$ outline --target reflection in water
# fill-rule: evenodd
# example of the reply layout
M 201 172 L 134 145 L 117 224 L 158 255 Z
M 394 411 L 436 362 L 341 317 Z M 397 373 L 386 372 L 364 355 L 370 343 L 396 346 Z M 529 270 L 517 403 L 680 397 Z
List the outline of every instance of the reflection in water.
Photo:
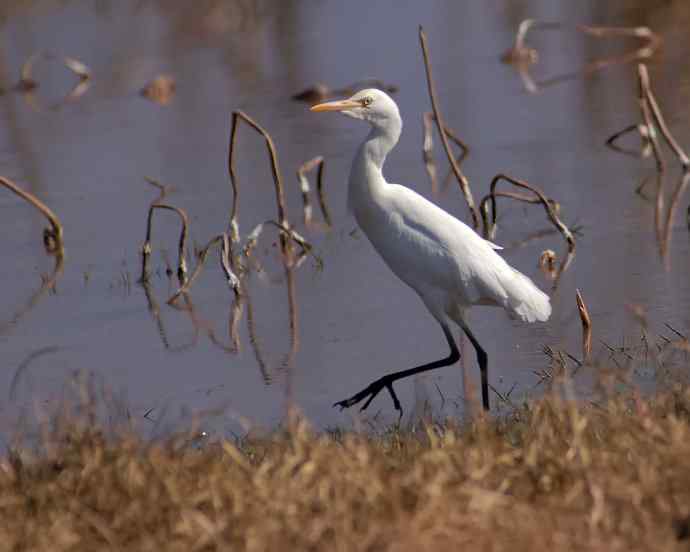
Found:
M 660 222 L 657 225 L 657 232 L 659 243 L 659 251 L 666 270 L 670 272 L 671 266 L 670 249 L 673 225 L 677 208 L 690 180 L 690 173 L 684 171 L 680 177 L 672 195 L 664 223 L 662 228 Z M 660 215 L 663 208 L 663 191 L 662 176 L 657 187 L 657 198 L 656 205 L 657 221 L 660 221 Z
M 33 76 L 33 68 L 38 61 L 48 61 L 59 60 L 63 66 L 77 77 L 77 81 L 62 99 L 48 107 L 49 110 L 57 111 L 70 102 L 75 101 L 85 94 L 91 85 L 91 72 L 85 64 L 77 59 L 66 56 L 57 56 L 49 52 L 38 52 L 30 56 L 22 66 L 20 80 L 14 88 L 22 94 L 25 100 L 34 110 L 39 111 L 43 109 L 36 95 L 36 91 L 40 84 Z
M 46 347 L 43 347 L 31 353 L 18 367 L 10 383 L 8 397 L 10 401 L 14 401 L 16 397 L 18 385 L 23 376 L 26 379 L 25 373 L 27 372 L 29 367 L 32 362 L 41 357 L 60 351 L 62 347 L 54 346 L 50 346 Z
M 194 333 L 191 339 L 187 342 L 172 347 L 164 325 L 159 306 L 156 300 L 149 281 L 141 281 L 140 283 L 144 290 L 147 302 L 148 309 L 154 320 L 161 340 L 166 350 L 173 352 L 180 352 L 188 350 L 194 347 L 198 343 L 199 327 L 195 322 L 195 318 L 191 314 L 193 310 L 193 305 L 189 296 L 185 294 L 184 297 L 186 308 L 178 309 L 190 314 Z
M 683 149 L 672 135 L 668 127 L 651 87 L 649 74 L 647 68 L 644 64 L 638 64 L 639 101 L 643 123 L 630 125 L 615 133 L 606 141 L 607 145 L 616 151 L 626 154 L 636 155 L 642 158 L 647 156 L 650 150 L 655 156 L 658 172 L 663 172 L 666 168 L 657 133 L 660 133 L 679 160 L 684 170 L 690 169 L 690 160 Z M 638 155 L 632 150 L 615 145 L 620 137 L 637 130 L 642 140 L 642 148 Z
M 292 96 L 293 100 L 314 104 L 330 98 L 341 96 L 350 96 L 359 90 L 367 88 L 377 88 L 384 91 L 389 94 L 395 94 L 398 90 L 398 86 L 385 83 L 377 79 L 364 79 L 340 88 L 332 88 L 322 83 L 318 83 Z
M 56 215 L 48 206 L 33 195 L 19 187 L 12 181 L 5 177 L 0 177 L 0 185 L 16 194 L 34 207 L 49 220 L 50 226 L 43 229 L 43 243 L 46 253 L 54 258 L 53 270 L 49 275 L 41 277 L 42 283 L 38 290 L 31 296 L 26 305 L 17 311 L 8 322 L 0 325 L 0 336 L 16 326 L 23 317 L 35 307 L 46 292 L 54 291 L 58 279 L 62 273 L 65 257 L 62 224 Z
M 531 93 L 535 93 L 542 89 L 582 76 L 586 77 L 613 65 L 620 65 L 651 58 L 661 44 L 661 38 L 647 27 L 637 27 L 631 28 L 565 24 L 557 22 L 544 22 L 530 19 L 520 22 L 513 47 L 502 56 L 502 61 L 514 65 L 518 71 L 526 90 Z M 548 30 L 559 30 L 570 29 L 597 38 L 620 37 L 631 37 L 642 40 L 644 44 L 637 48 L 619 55 L 604 57 L 587 62 L 583 68 L 577 71 L 567 72 L 536 82 L 530 75 L 530 67 L 538 62 L 539 55 L 537 50 L 526 46 L 525 41 L 528 32 L 533 29 Z
M 307 174 L 315 169 L 317 170 L 317 175 L 316 179 L 317 183 L 317 191 L 318 201 L 326 229 L 332 227 L 330 212 L 327 205 L 323 181 L 324 165 L 324 160 L 323 156 L 317 156 L 301 164 L 297 171 L 297 178 L 302 196 L 303 208 L 303 221 L 306 227 L 313 227 L 315 224 L 313 220 L 313 210 L 310 197 L 310 187 Z
M 50 292 L 54 292 L 56 284 L 62 273 L 64 268 L 64 255 L 53 255 L 55 263 L 50 274 L 41 276 L 41 284 L 37 291 L 34 292 L 24 306 L 18 309 L 8 322 L 0 324 L 0 335 L 6 335 L 12 330 L 16 328 L 19 323 L 30 311 L 34 309 L 44 295 Z

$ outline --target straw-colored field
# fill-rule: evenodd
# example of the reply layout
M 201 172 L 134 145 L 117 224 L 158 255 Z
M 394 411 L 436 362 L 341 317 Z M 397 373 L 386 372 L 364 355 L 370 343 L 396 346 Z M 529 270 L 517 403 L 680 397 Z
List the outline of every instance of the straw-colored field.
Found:
M 87 423 L 57 424 L 36 455 L 14 451 L 0 463 L 0 549 L 5 550 L 406 550 L 688 550 L 690 505 L 690 388 L 679 385 L 644 400 L 634 393 L 594 405 L 578 407 L 553 395 L 522 407 L 507 418 L 459 427 L 433 425 L 415 432 L 390 431 L 382 435 L 314 434 L 304 422 L 293 422 L 291 430 L 239 444 L 226 442 L 196 451 L 184 437 L 152 445 L 128 436 L 105 439 Z

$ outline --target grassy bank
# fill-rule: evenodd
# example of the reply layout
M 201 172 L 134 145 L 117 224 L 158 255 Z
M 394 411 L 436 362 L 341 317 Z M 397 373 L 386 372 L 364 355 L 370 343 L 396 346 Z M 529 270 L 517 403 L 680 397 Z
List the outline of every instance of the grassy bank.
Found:
M 393 429 L 379 436 L 348 433 L 314 434 L 303 421 L 294 423 L 292 429 L 260 439 L 214 444 L 199 450 L 189 447 L 185 437 L 152 444 L 124 435 L 106 438 L 89 423 L 60 423 L 45 437 L 39 452 L 15 451 L 0 462 L 0 550 L 395 550 L 404 551 L 440 549 L 469 550 L 687 550 L 688 517 L 690 513 L 690 388 L 680 385 L 642 400 L 635 393 L 594 405 L 576 406 L 553 395 L 524 406 L 501 420 L 479 421 L 464 426 L 434 425 L 409 433 Z

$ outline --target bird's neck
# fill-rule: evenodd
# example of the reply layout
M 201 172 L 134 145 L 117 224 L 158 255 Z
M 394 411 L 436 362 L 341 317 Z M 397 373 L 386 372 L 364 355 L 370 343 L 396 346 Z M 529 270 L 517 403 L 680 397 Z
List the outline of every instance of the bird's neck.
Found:
M 382 190 L 387 184 L 382 173 L 383 165 L 388 154 L 398 142 L 402 128 L 402 123 L 399 119 L 391 121 L 384 127 L 374 126 L 365 140 L 359 148 L 352 165 L 349 182 L 349 206 L 359 220 L 362 211 L 376 204 Z

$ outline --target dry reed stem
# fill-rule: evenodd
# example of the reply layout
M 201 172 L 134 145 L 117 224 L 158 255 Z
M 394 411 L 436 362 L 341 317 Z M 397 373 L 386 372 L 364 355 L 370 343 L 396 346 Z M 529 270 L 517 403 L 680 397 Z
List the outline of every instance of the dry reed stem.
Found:
M 145 176 L 144 179 L 147 183 L 154 187 L 159 191 L 159 195 L 150 203 L 152 204 L 161 203 L 172 190 L 172 186 L 165 184 L 163 184 L 158 181 L 157 180 L 147 176 Z
M 580 290 L 576 288 L 576 302 L 582 326 L 582 341 L 583 363 L 587 363 L 590 361 L 592 349 L 592 324 L 588 309 L 582 297 Z
M 332 220 L 326 197 L 324 185 L 324 173 L 325 163 L 320 163 L 317 175 L 317 190 L 319 205 L 324 221 L 329 229 L 332 227 Z
M 331 218 L 326 203 L 323 186 L 323 179 L 324 157 L 318 156 L 302 164 L 297 171 L 297 179 L 299 183 L 303 201 L 303 216 L 305 225 L 311 225 L 313 214 L 310 199 L 310 188 L 306 174 L 317 168 L 317 192 L 322 215 L 327 226 L 331 227 Z
M 560 279 L 563 273 L 567 270 L 574 259 L 575 255 L 575 249 L 571 250 L 568 250 L 566 255 L 561 263 L 555 276 L 553 279 L 553 283 L 551 289 L 552 293 L 556 291 L 560 282 Z
M 197 262 L 194 270 L 191 275 L 178 289 L 166 302 L 170 305 L 174 304 L 180 295 L 188 293 L 195 281 L 202 271 L 206 259 L 211 248 L 215 245 L 222 244 L 223 236 L 222 234 L 211 239 L 197 254 Z
M 235 258 L 232 251 L 232 241 L 227 232 L 222 234 L 222 243 L 220 261 L 221 267 L 226 277 L 227 283 L 233 290 L 237 298 L 241 294 L 241 283 L 240 279 L 236 274 Z
M 437 172 L 435 162 L 433 158 L 433 122 L 435 119 L 433 112 L 424 112 L 422 118 L 424 131 L 422 153 L 424 163 L 431 182 L 432 194 L 436 195 L 439 190 Z M 462 140 L 448 127 L 444 125 L 445 132 L 449 139 L 453 141 L 462 150 L 456 159 L 458 166 L 464 161 L 469 152 L 469 148 L 466 143 Z M 449 183 L 450 179 L 453 175 L 452 166 L 444 183 L 444 191 Z
M 632 124 L 617 132 L 610 136 L 605 143 L 606 146 L 620 153 L 643 158 L 648 156 L 652 145 L 646 126 L 642 124 Z M 640 151 L 638 151 L 618 146 L 616 142 L 621 137 L 635 131 L 637 131 L 641 138 L 642 142 L 642 147 Z
M 292 229 L 284 226 L 277 222 L 272 220 L 268 220 L 257 225 L 249 234 L 245 245 L 243 249 L 245 256 L 249 257 L 256 246 L 265 226 L 270 225 L 276 227 L 282 235 L 299 245 L 304 253 L 308 253 L 312 251 L 312 247 L 310 243 L 305 240 L 302 236 Z
M 469 184 L 468 180 L 462 172 L 452 153 L 445 130 L 445 126 L 439 110 L 435 92 L 426 40 L 426 36 L 421 25 L 419 27 L 419 37 L 422 50 L 427 80 L 428 91 L 439 134 L 449 162 L 460 187 L 471 214 L 474 229 L 479 229 L 479 217 Z
M 655 96 L 651 88 L 649 74 L 645 64 L 639 63 L 638 68 L 638 96 L 643 124 L 631 125 L 616 133 L 607 140 L 606 144 L 616 150 L 625 153 L 631 152 L 615 145 L 615 140 L 621 136 L 637 129 L 643 142 L 643 149 L 640 156 L 644 157 L 644 145 L 649 142 L 656 161 L 657 171 L 661 173 L 665 171 L 665 163 L 657 133 L 657 128 L 680 162 L 684 171 L 690 169 L 690 160 L 685 152 L 675 139 L 668 128 Z
M 184 297 L 187 304 L 186 309 L 189 313 L 198 335 L 198 330 L 203 330 L 213 344 L 227 352 L 236 353 L 240 350 L 240 340 L 238 330 L 238 325 L 242 314 L 244 301 L 239 279 L 230 267 L 232 263 L 227 259 L 231 255 L 230 240 L 226 232 L 211 239 L 197 254 L 197 264 L 189 280 L 168 299 L 167 303 L 172 306 L 177 306 L 177 301 L 180 296 Z M 192 285 L 200 274 L 211 248 L 220 244 L 220 263 L 230 286 L 233 290 L 235 297 L 229 320 L 228 332 L 232 345 L 228 346 L 222 343 L 211 326 L 201 323 L 195 313 L 194 307 L 188 294 Z
M 189 292 L 194 282 L 200 274 L 211 248 L 216 245 L 220 245 L 220 264 L 226 277 L 228 284 L 233 290 L 236 296 L 241 295 L 241 284 L 240 280 L 231 267 L 234 263 L 230 261 L 231 255 L 231 249 L 230 240 L 227 233 L 223 233 L 211 239 L 197 254 L 197 264 L 191 276 L 166 302 L 172 306 L 180 296 Z
M 642 88 L 655 122 L 667 143 L 676 155 L 681 163 L 684 170 L 687 170 L 690 164 L 690 160 L 670 132 L 666 124 L 651 87 L 647 66 L 642 63 L 638 65 L 638 73 L 640 84 Z
M 484 234 L 487 239 L 493 239 L 495 233 L 497 216 L 496 197 L 506 197 L 531 203 L 540 203 L 544 208 L 549 219 L 558 230 L 566 241 L 570 252 L 574 251 L 575 247 L 575 240 L 573 234 L 558 216 L 558 204 L 554 201 L 546 197 L 540 190 L 524 181 L 519 180 L 503 174 L 498 174 L 492 180 L 490 186 L 490 193 L 481 200 L 480 205 L 480 209 L 484 223 Z M 533 193 L 537 197 L 531 198 L 517 194 L 512 194 L 505 192 L 496 192 L 496 186 L 501 179 L 513 185 L 527 190 Z M 491 203 L 491 213 L 492 219 L 489 224 L 488 218 L 487 207 L 489 200 Z
M 154 203 L 149 206 L 145 241 L 142 247 L 142 270 L 140 280 L 142 282 L 148 281 L 150 277 L 148 266 L 149 258 L 152 252 L 151 243 L 153 215 L 154 211 L 158 209 L 174 211 L 180 219 L 181 223 L 181 229 L 178 244 L 178 265 L 177 274 L 180 285 L 184 286 L 187 279 L 186 244 L 188 237 L 189 220 L 185 211 L 180 208 L 168 204 L 158 203 Z
M 643 77 L 647 75 L 646 69 L 642 69 L 644 64 L 638 64 L 638 82 L 639 88 L 638 99 L 640 106 L 643 122 L 656 161 L 658 173 L 664 172 L 665 168 L 665 163 L 652 117 L 652 111 L 649 104 L 649 99 L 647 94 L 649 81 Z
M 233 203 L 229 225 L 229 230 L 230 236 L 233 242 L 239 241 L 239 234 L 237 218 L 238 214 L 238 187 L 236 181 L 234 154 L 238 120 L 242 120 L 258 133 L 264 138 L 269 155 L 275 188 L 278 217 L 281 226 L 288 228 L 290 227 L 286 212 L 284 190 L 279 168 L 276 150 L 272 139 L 265 129 L 242 111 L 237 110 L 232 112 L 231 129 L 229 144 L 228 163 L 228 167 L 233 193 Z
M 45 228 L 43 234 L 44 245 L 48 253 L 60 257 L 64 256 L 63 228 L 57 216 L 50 208 L 32 194 L 24 190 L 7 177 L 0 176 L 0 184 L 10 190 L 33 206 L 46 217 L 52 228 Z

